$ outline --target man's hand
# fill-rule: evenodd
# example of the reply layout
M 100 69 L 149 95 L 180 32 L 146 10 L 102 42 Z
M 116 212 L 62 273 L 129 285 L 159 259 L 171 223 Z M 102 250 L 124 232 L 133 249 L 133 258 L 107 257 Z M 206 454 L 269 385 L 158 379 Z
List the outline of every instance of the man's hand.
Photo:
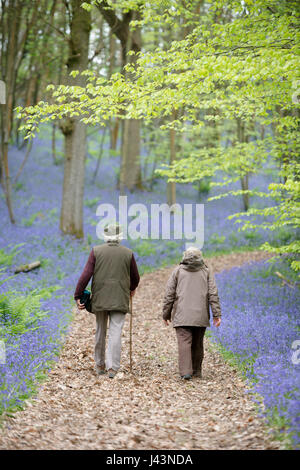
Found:
M 221 323 L 221 318 L 219 317 L 214 317 L 213 320 L 213 324 L 215 327 L 219 327 Z
M 80 299 L 77 299 L 76 302 L 77 306 L 79 310 L 85 309 L 85 305 L 80 303 Z
M 133 297 L 135 295 L 136 289 L 132 291 L 130 291 L 130 296 Z
M 163 320 L 165 325 L 168 326 L 170 324 L 170 320 Z

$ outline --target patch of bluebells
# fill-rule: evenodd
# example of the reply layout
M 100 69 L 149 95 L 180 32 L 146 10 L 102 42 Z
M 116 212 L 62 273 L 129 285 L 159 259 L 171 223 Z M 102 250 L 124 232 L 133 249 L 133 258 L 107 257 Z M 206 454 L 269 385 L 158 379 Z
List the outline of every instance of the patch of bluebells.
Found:
M 34 329 L 30 329 L 23 334 L 15 335 L 4 334 L 2 338 L 5 342 L 6 350 L 6 359 L 5 364 L 0 365 L 0 376 L 1 380 L 0 399 L 0 412 L 22 406 L 23 401 L 30 396 L 35 387 L 39 373 L 44 372 L 50 369 L 51 361 L 56 360 L 59 348 L 62 344 L 63 334 L 69 323 L 69 316 L 61 312 L 68 312 L 69 305 L 61 296 L 59 300 L 52 297 L 51 301 L 43 302 L 41 306 L 41 310 L 50 311 L 51 315 L 42 320 L 37 322 Z M 1 327 L 6 325 L 0 323 Z
M 239 267 L 217 274 L 216 277 L 223 313 L 222 327 L 212 329 L 213 339 L 218 342 L 228 351 L 234 354 L 246 367 L 246 373 L 250 389 L 263 397 L 263 414 L 270 418 L 274 416 L 274 412 L 288 423 L 288 430 L 291 434 L 296 447 L 300 447 L 300 364 L 294 364 L 292 360 L 292 343 L 300 338 L 300 317 L 299 313 L 300 297 L 299 289 L 283 285 L 270 271 L 269 262 L 260 262 Z

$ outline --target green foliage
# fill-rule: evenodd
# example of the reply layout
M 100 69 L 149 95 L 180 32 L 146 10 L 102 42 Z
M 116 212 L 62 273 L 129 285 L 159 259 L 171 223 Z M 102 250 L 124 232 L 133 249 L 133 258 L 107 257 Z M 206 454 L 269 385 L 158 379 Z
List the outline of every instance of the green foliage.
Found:
M 24 188 L 24 184 L 20 182 L 16 182 L 18 183 L 14 183 L 12 186 L 14 190 L 19 191 Z
M 208 194 L 210 190 L 211 182 L 211 178 L 207 178 L 209 177 L 201 179 L 196 183 L 198 184 L 194 184 L 194 187 L 197 189 L 198 193 L 199 196 L 203 194 Z
M 263 228 L 276 233 L 277 237 L 273 244 L 267 242 L 262 245 L 262 248 L 275 254 L 280 255 L 289 255 L 292 268 L 296 271 L 300 271 L 300 263 L 299 259 L 300 249 L 300 241 L 292 239 L 292 232 L 298 229 L 300 224 L 300 164 L 295 164 L 292 168 L 289 164 L 282 169 L 282 174 L 286 179 L 285 183 L 273 183 L 269 185 L 269 192 L 261 195 L 267 197 L 272 197 L 276 202 L 274 206 L 263 208 L 251 208 L 247 214 L 248 220 L 242 217 L 245 215 L 242 213 L 232 215 L 230 218 L 234 218 L 239 222 L 244 223 L 240 230 Z M 268 217 L 269 219 L 255 224 L 255 218 L 259 216 Z
M 152 240 L 143 240 L 136 243 L 136 245 L 134 247 L 134 251 L 140 256 L 147 256 L 155 254 L 157 249 L 155 245 L 150 241 Z
M 91 208 L 97 205 L 100 201 L 99 202 L 99 197 L 95 197 L 97 198 L 89 199 L 88 199 L 84 201 L 84 205 L 90 208 Z
M 245 239 L 252 243 L 257 245 L 257 241 L 258 242 L 260 238 L 261 240 L 261 235 L 255 231 L 244 231 L 244 235 Z
M 210 238 L 210 243 L 217 245 L 219 244 L 222 245 L 225 241 L 226 237 L 218 234 L 217 233 L 213 233 Z
M 107 3 L 122 14 L 132 9 L 139 12 L 138 19 L 132 21 L 130 27 L 139 26 L 155 35 L 156 31 L 178 31 L 177 40 L 159 41 L 138 55 L 136 66 L 129 62 L 126 66 L 127 75 L 117 72 L 108 78 L 91 70 L 81 72 L 86 78 L 86 86 L 49 85 L 47 90 L 52 93 L 51 103 L 42 101 L 25 109 L 17 108 L 18 117 L 24 119 L 21 128 L 32 139 L 41 123 L 79 115 L 84 123 L 105 126 L 110 118 L 130 119 L 143 119 L 146 126 L 157 122 L 161 132 L 172 128 L 184 135 L 185 143 L 180 152 L 180 158 L 155 173 L 172 181 L 183 182 L 197 182 L 205 178 L 212 178 L 218 170 L 225 176 L 221 182 L 211 184 L 222 186 L 245 179 L 251 174 L 261 170 L 270 156 L 277 163 L 285 182 L 270 185 L 268 192 L 252 191 L 243 184 L 241 190 L 226 192 L 216 197 L 255 195 L 274 199 L 277 203 L 272 207 L 250 209 L 246 214 L 238 214 L 246 230 L 258 227 L 253 221 L 256 216 L 263 216 L 262 228 L 273 230 L 285 228 L 294 229 L 299 226 L 299 172 L 296 166 L 299 153 L 299 60 L 300 30 L 298 26 L 298 4 L 295 0 L 280 2 L 221 0 L 203 2 L 200 6 L 192 2 L 175 2 L 171 0 L 156 0 L 149 2 L 119 0 Z M 291 254 L 291 264 L 295 270 L 300 270 L 299 253 L 299 242 L 288 239 L 276 245 L 265 244 L 263 248 L 278 254 Z M 84 2 L 83 8 L 90 9 L 90 4 Z M 157 156 L 151 152 L 155 163 Z M 73 77 L 80 72 L 73 71 Z M 220 141 L 219 134 L 226 143 Z
M 34 223 L 36 219 L 44 217 L 44 214 L 41 212 L 39 211 L 33 214 L 28 218 L 22 218 L 21 222 L 24 226 L 29 227 L 31 227 Z
M 56 208 L 51 209 L 48 213 L 48 217 L 51 219 L 57 219 L 58 213 L 58 209 Z
M 17 249 L 24 245 L 24 243 L 22 243 L 17 245 L 16 245 L 11 249 L 9 253 L 6 253 L 4 249 L 0 249 L 0 266 L 4 265 L 7 266 L 11 266 L 16 255 L 22 251 L 21 249 Z
M 57 150 L 56 151 L 56 152 L 54 164 L 57 166 L 62 166 L 64 164 L 65 158 L 65 153 L 63 151 Z
M 53 286 L 48 288 L 32 290 L 28 295 L 21 295 L 16 292 L 12 291 L 0 294 L 0 314 L 1 324 L 4 325 L 1 329 L 12 334 L 22 334 L 29 330 L 38 328 L 38 322 L 44 318 L 48 312 L 41 312 L 41 301 L 44 299 L 50 298 L 53 292 L 60 288 L 59 286 Z

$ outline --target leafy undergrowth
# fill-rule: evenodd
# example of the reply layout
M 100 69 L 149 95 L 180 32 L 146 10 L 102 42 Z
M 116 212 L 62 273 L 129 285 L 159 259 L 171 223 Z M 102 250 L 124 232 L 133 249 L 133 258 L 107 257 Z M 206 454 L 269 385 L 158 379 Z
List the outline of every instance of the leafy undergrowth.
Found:
M 70 314 L 61 315 L 61 311 L 70 312 L 70 304 L 62 294 L 57 295 L 58 286 L 53 286 L 46 289 L 35 289 L 31 291 L 26 291 L 22 294 L 15 291 L 0 292 L 0 329 L 1 339 L 4 343 L 5 351 L 5 360 L 0 365 L 0 376 L 1 380 L 0 387 L 0 413 L 9 413 L 22 408 L 24 400 L 36 392 L 38 385 L 46 376 L 46 372 L 50 370 L 54 360 L 58 358 L 70 318 Z

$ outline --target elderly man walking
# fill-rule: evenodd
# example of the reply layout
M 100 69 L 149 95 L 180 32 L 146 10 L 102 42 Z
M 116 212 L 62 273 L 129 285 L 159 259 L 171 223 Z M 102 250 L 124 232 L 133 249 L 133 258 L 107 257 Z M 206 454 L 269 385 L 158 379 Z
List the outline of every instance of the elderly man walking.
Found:
M 108 370 L 109 378 L 114 378 L 120 366 L 121 348 L 121 336 L 126 314 L 129 310 L 129 298 L 134 295 L 140 279 L 133 252 L 128 248 L 121 245 L 122 233 L 119 224 L 112 224 L 105 227 L 104 234 L 105 244 L 95 246 L 91 252 L 83 272 L 80 277 L 75 292 L 74 297 L 80 310 L 86 308 L 79 300 L 92 276 L 92 284 L 91 309 L 96 317 L 95 353 L 96 371 L 100 376 Z M 105 363 L 105 351 L 107 323 L 109 317 L 109 337 Z
M 201 377 L 202 371 L 202 363 L 204 354 L 203 343 L 206 327 L 210 326 L 210 322 L 209 305 L 213 314 L 213 324 L 218 327 L 221 322 L 221 312 L 218 292 L 212 270 L 208 266 L 203 259 L 201 251 L 195 247 L 190 247 L 184 253 L 181 263 L 175 268 L 170 277 L 167 284 L 163 305 L 163 320 L 167 326 L 171 319 L 177 335 L 178 349 L 179 372 L 181 377 L 186 380 L 190 380 L 192 376 Z

